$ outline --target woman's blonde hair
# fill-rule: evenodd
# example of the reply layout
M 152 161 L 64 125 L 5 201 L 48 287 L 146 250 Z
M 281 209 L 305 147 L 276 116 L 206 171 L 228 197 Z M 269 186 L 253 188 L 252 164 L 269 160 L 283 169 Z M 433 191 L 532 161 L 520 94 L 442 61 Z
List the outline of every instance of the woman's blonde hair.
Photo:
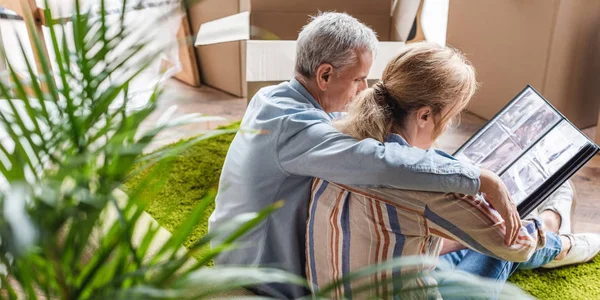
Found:
M 348 106 L 348 116 L 335 124 L 339 130 L 358 139 L 372 138 L 384 142 L 388 135 L 404 125 L 405 120 L 408 114 L 425 106 L 431 107 L 434 115 L 440 115 L 445 108 L 449 108 L 447 112 L 440 117 L 434 128 L 433 139 L 439 137 L 454 116 L 459 114 L 467 105 L 477 88 L 474 68 L 458 50 L 450 47 L 443 47 L 432 43 L 423 42 L 407 45 L 405 49 L 388 63 L 382 75 L 382 80 L 375 84 L 358 95 Z

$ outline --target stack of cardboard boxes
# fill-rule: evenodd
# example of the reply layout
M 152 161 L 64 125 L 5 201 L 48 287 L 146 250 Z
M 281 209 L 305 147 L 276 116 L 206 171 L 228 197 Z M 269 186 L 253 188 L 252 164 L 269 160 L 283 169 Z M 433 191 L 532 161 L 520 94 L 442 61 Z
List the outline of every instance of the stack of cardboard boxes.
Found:
M 193 32 L 197 37 L 195 44 L 203 83 L 240 97 L 251 97 L 260 87 L 292 79 L 295 56 L 295 41 L 300 30 L 309 20 L 311 15 L 315 15 L 322 11 L 332 11 L 347 12 L 373 28 L 381 42 L 380 50 L 368 79 L 378 79 L 387 61 L 400 50 L 409 34 L 421 3 L 421 0 L 405 0 L 401 1 L 383 0 L 300 0 L 292 1 L 270 0 L 204 0 L 189 9 L 189 15 Z M 441 27 L 445 38 L 445 23 Z
M 347 12 L 373 28 L 378 34 L 381 50 L 374 63 L 369 79 L 379 79 L 386 62 L 400 50 L 411 34 L 416 41 L 425 39 L 445 45 L 447 36 L 448 44 L 464 51 L 476 67 L 481 87 L 468 110 L 488 120 L 529 83 L 537 89 L 576 125 L 581 128 L 596 124 L 600 105 L 600 1 L 542 0 L 507 0 L 503 1 L 489 0 L 369 0 L 203 0 L 188 10 L 193 36 L 197 36 L 195 49 L 203 83 L 239 97 L 250 97 L 261 87 L 290 79 L 293 75 L 295 55 L 295 41 L 300 30 L 318 11 L 332 11 Z
M 600 1 L 544 0 L 476 0 L 452 0 L 450 4 L 447 39 L 449 45 L 456 47 L 465 52 L 476 68 L 481 87 L 471 103 L 468 110 L 488 120 L 529 83 L 537 90 L 578 127 L 583 128 L 596 124 L 600 105 Z

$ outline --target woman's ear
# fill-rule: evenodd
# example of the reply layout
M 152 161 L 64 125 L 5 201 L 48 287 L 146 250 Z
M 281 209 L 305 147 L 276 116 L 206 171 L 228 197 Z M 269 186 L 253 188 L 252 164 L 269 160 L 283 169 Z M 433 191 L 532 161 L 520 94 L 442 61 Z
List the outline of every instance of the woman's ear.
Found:
M 331 81 L 331 79 L 333 72 L 333 67 L 331 64 L 325 63 L 319 66 L 317 70 L 316 75 L 317 84 L 320 90 L 322 91 L 326 91 Z
M 417 120 L 417 124 L 420 128 L 424 128 L 428 123 L 433 122 L 433 117 L 432 110 L 429 106 L 426 106 L 419 108 L 416 113 Z

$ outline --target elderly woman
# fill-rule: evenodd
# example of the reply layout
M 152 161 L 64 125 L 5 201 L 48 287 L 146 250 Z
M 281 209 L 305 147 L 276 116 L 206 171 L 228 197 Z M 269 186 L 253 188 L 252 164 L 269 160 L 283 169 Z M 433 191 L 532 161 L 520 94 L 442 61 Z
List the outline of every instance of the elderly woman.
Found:
M 400 256 L 437 256 L 441 254 L 444 239 L 452 240 L 472 250 L 454 253 L 445 259 L 458 270 L 472 274 L 484 275 L 502 281 L 519 265 L 511 262 L 526 262 L 523 267 L 532 268 L 546 265 L 551 267 L 588 261 L 600 251 L 600 234 L 558 234 L 544 230 L 539 217 L 521 221 L 517 241 L 513 244 L 505 244 L 506 222 L 486 199 L 480 195 L 429 192 L 412 189 L 367 188 L 315 178 L 312 185 L 307 232 L 307 275 L 312 289 L 316 290 L 333 280 L 359 268 Z M 443 48 L 427 42 L 411 45 L 389 62 L 383 74 L 383 80 L 358 95 L 349 106 L 347 116 L 337 123 L 337 127 L 343 132 L 359 140 L 375 140 L 386 146 L 391 143 L 406 146 L 431 155 L 453 159 L 449 154 L 431 148 L 436 138 L 440 136 L 469 102 L 476 89 L 475 71 L 462 55 L 452 48 Z M 407 288 L 436 285 L 433 278 L 420 278 L 371 290 L 359 297 L 366 298 L 376 296 L 386 298 Z M 421 266 L 373 275 L 370 282 L 393 278 L 399 274 L 431 270 L 435 266 Z M 336 289 L 336 296 L 352 295 L 353 284 L 346 284 Z M 558 210 L 548 210 L 541 214 L 550 219 Z M 432 295 L 416 293 L 411 296 L 430 299 Z M 556 201 L 550 201 L 549 207 L 557 206 Z M 407 161 L 408 166 L 416 161 Z

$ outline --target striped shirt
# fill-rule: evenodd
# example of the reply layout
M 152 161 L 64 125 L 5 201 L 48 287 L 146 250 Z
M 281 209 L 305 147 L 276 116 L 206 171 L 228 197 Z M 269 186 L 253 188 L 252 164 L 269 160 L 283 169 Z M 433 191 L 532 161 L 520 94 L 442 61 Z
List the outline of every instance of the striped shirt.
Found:
M 333 280 L 360 268 L 402 256 L 429 256 L 438 257 L 442 247 L 442 238 L 453 239 L 472 249 L 489 256 L 511 261 L 520 262 L 528 260 L 536 250 L 545 245 L 545 234 L 538 219 L 524 220 L 516 243 L 511 246 L 504 245 L 505 223 L 501 217 L 482 197 L 460 194 L 449 194 L 381 188 L 358 188 L 332 183 L 319 179 L 313 181 L 306 235 L 306 275 L 313 292 L 325 286 Z M 390 271 L 374 275 L 364 280 L 340 286 L 333 295 L 337 298 L 352 296 L 352 289 L 368 282 L 384 281 L 400 274 L 432 270 L 436 267 L 423 265 L 416 268 Z M 372 290 L 353 298 L 386 297 L 404 288 L 418 286 L 431 286 L 437 284 L 433 278 L 421 278 Z M 431 299 L 432 294 L 415 297 Z M 441 298 L 435 291 L 434 298 Z

